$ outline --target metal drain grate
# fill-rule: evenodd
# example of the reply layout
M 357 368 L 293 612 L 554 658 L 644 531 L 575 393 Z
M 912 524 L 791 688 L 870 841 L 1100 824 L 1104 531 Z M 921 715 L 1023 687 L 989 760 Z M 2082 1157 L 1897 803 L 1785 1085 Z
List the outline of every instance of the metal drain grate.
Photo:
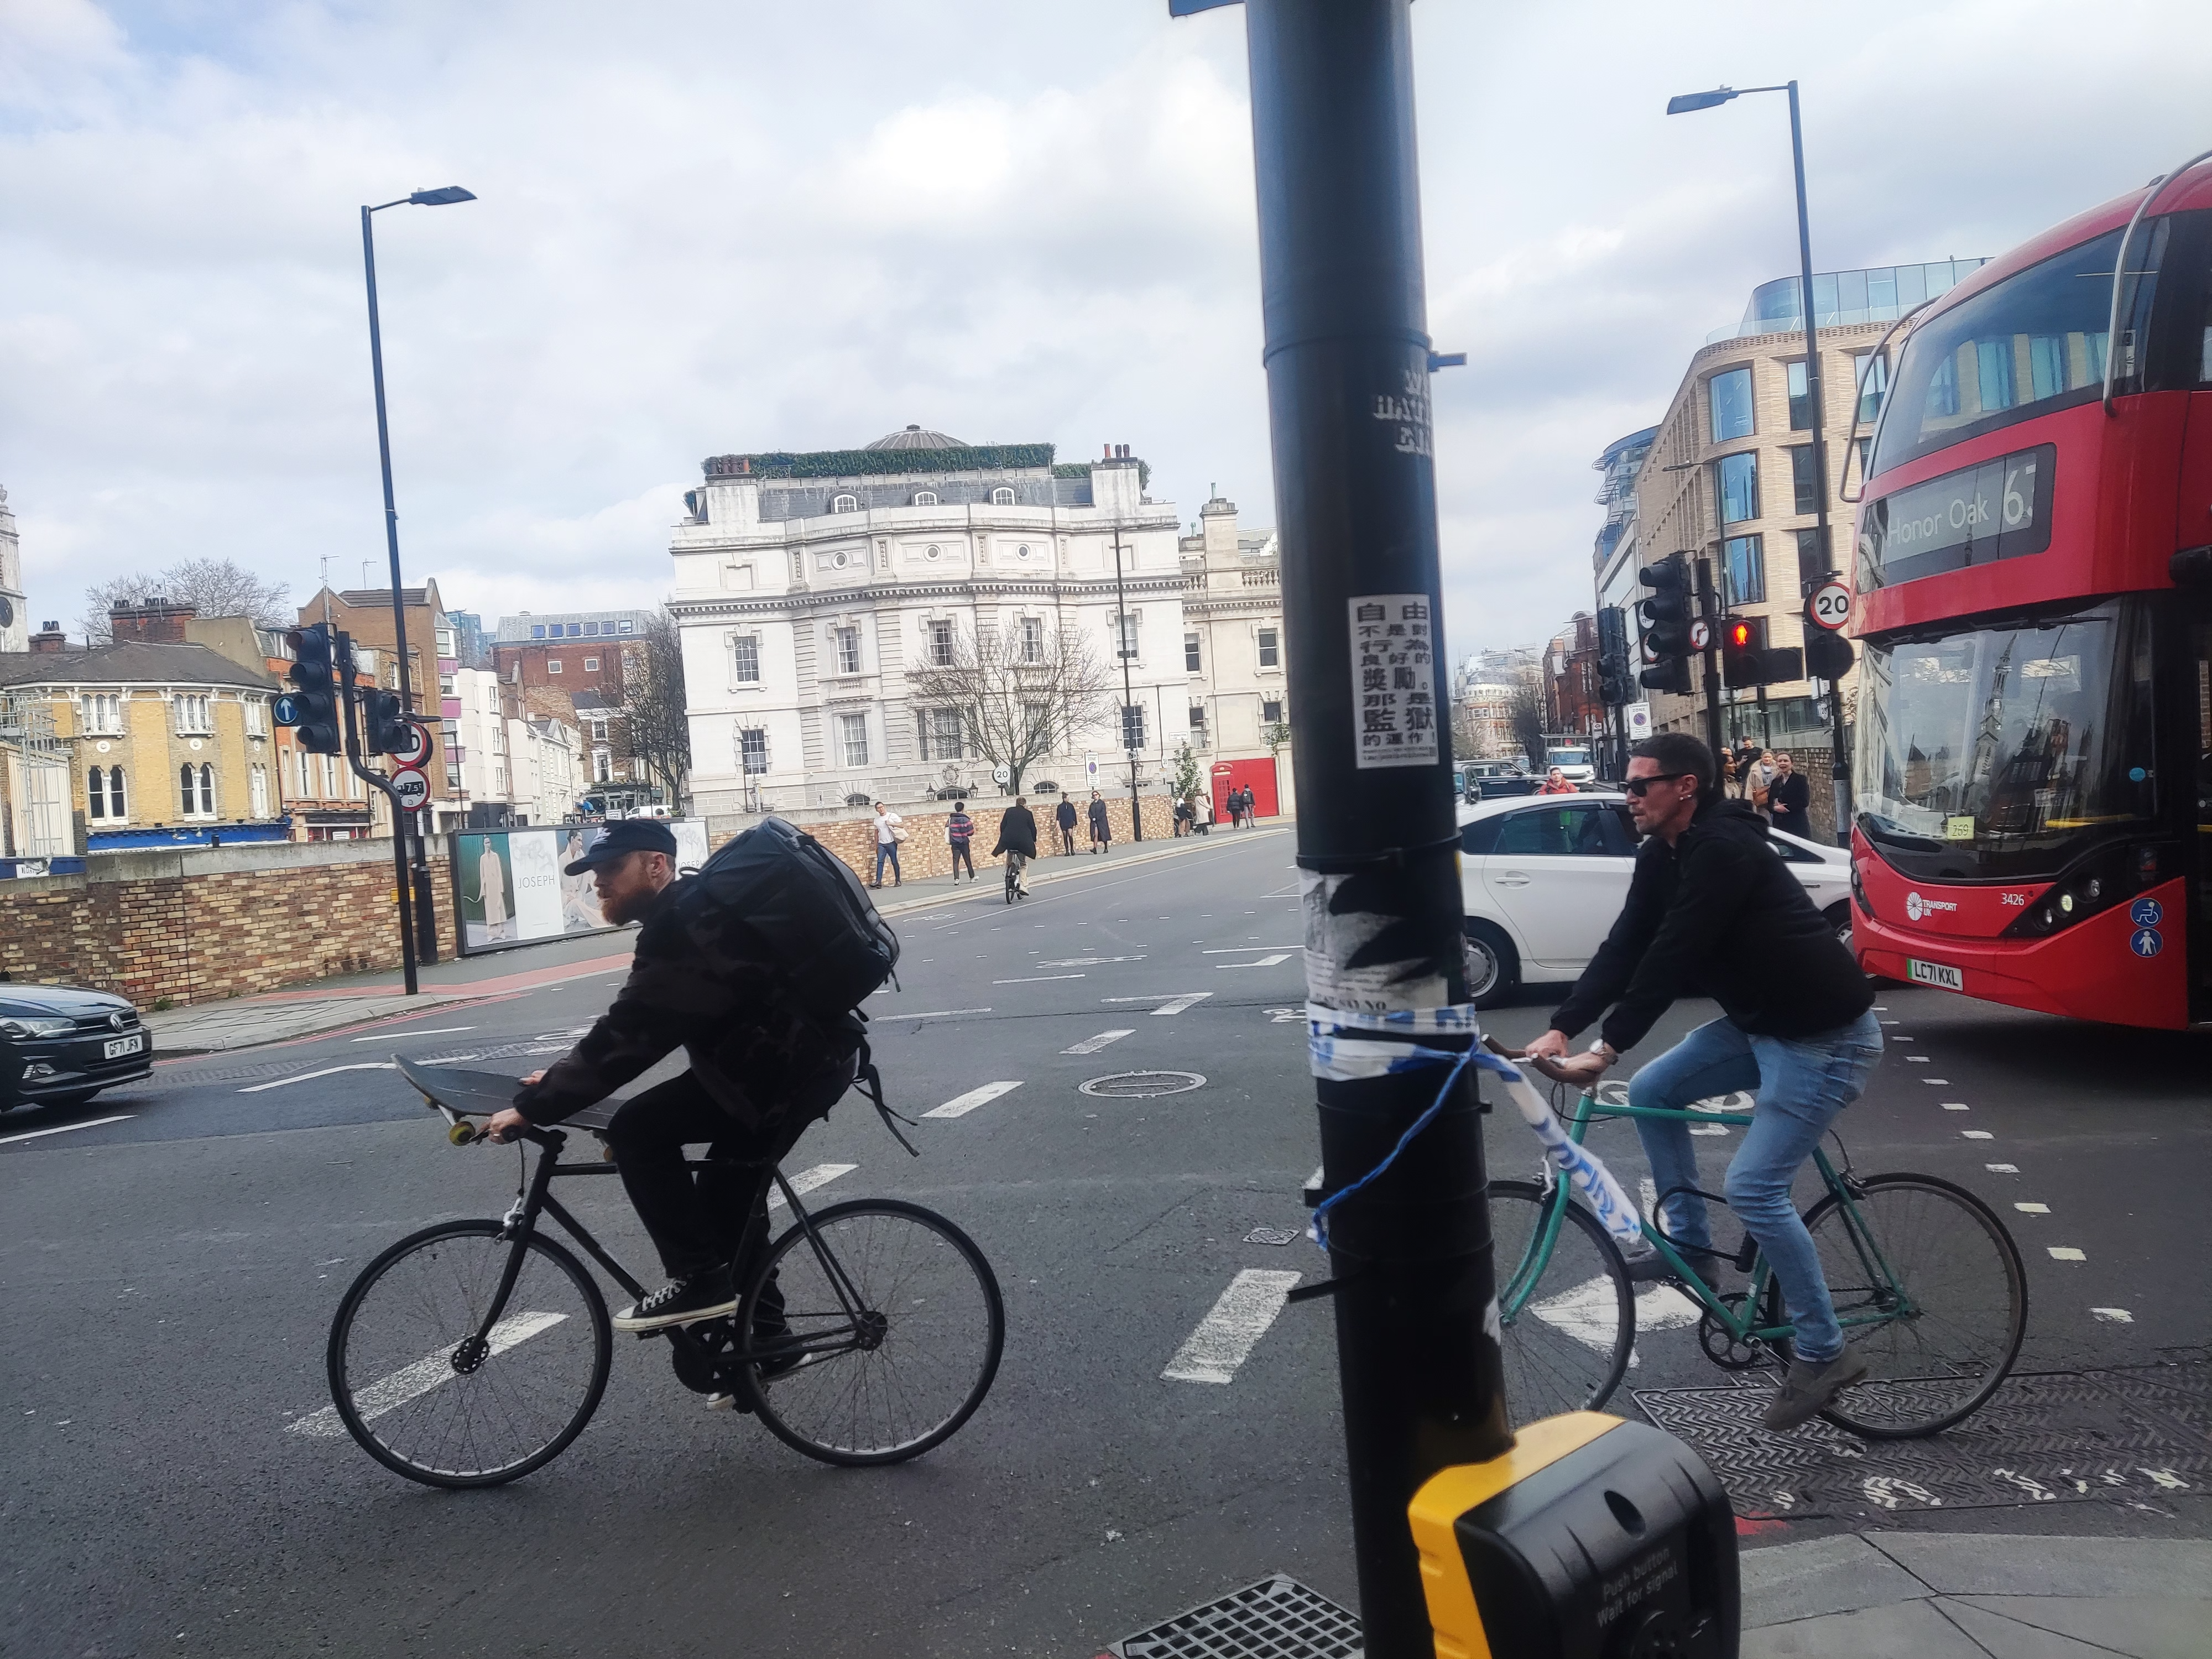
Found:
M 1243 1242 L 1276 1247 L 1287 1246 L 1296 1242 L 1302 1235 L 1297 1231 L 1261 1225 L 1255 1227 L 1244 1237 Z
M 1118 1659 L 1358 1659 L 1364 1652 L 1362 1630 L 1357 1616 L 1292 1578 L 1279 1574 L 1112 1644 L 1108 1650 Z
M 1079 1091 L 1092 1097 L 1115 1098 L 1142 1098 L 1173 1095 L 1194 1090 L 1203 1086 L 1207 1079 L 1201 1074 L 1179 1071 L 1135 1071 L 1112 1074 L 1091 1079 L 1079 1085 Z

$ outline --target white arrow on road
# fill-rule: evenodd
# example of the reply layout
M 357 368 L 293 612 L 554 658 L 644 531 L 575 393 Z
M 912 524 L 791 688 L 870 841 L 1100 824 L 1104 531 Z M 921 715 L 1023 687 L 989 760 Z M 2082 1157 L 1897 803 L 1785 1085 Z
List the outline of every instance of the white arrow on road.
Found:
M 1151 995 L 1103 998 L 1101 1001 L 1108 1004 L 1157 1001 L 1161 1005 L 1150 1011 L 1153 1017 L 1168 1016 L 1181 1012 L 1211 997 L 1212 993 L 1200 992 L 1183 994 L 1154 994 Z

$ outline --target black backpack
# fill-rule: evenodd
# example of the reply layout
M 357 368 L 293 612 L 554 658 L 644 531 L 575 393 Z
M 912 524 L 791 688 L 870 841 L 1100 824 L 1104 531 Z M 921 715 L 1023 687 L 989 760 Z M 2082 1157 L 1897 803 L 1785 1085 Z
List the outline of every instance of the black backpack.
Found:
M 858 1008 L 891 977 L 900 952 L 896 937 L 853 871 L 811 836 L 781 818 L 769 817 L 717 849 L 687 886 L 682 919 L 695 938 L 717 933 L 727 945 L 773 968 L 787 986 L 791 1006 L 823 1022 L 834 1021 Z

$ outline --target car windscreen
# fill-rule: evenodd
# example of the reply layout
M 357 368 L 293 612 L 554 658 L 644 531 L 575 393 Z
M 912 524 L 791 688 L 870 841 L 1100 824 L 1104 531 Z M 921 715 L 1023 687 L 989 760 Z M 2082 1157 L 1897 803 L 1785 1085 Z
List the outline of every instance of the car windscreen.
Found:
M 1899 872 L 1923 879 L 2026 878 L 2054 874 L 2085 844 L 2157 815 L 2156 780 L 2153 773 L 2152 655 L 2148 611 L 2142 599 L 2115 599 L 2093 607 L 1929 638 L 1867 642 L 1857 738 L 1856 819 L 1859 828 Z

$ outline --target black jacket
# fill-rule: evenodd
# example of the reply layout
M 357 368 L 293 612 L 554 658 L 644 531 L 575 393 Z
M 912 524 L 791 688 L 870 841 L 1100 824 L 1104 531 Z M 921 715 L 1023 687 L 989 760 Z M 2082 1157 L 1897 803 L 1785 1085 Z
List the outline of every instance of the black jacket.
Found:
M 1012 851 L 1033 860 L 1036 855 L 1036 825 L 1032 813 L 1024 806 L 1017 805 L 1005 810 L 1000 818 L 997 842 L 992 850 L 993 858 Z
M 1808 839 L 1811 828 L 1808 814 L 1810 796 L 1809 783 L 1804 775 L 1793 769 L 1787 776 L 1777 775 L 1769 787 L 1768 807 L 1774 828 Z
M 1055 819 L 1062 829 L 1071 830 L 1076 827 L 1079 817 L 1073 801 L 1063 799 L 1055 810 Z
M 1729 1018 L 1749 1034 L 1805 1037 L 1848 1024 L 1871 1007 L 1873 992 L 1867 980 L 1790 869 L 1771 849 L 1762 819 L 1741 800 L 1723 799 L 1702 805 L 1675 846 L 1652 836 L 1638 850 L 1628 898 L 1608 936 L 1550 1024 L 1571 1038 L 1613 1005 L 1601 1029 L 1605 1041 L 1623 1052 L 1637 1043 L 1678 996 L 1703 994 L 1715 999 Z
M 1089 826 L 1094 837 L 1103 838 L 1110 835 L 1110 822 L 1106 804 L 1102 799 L 1093 800 L 1087 805 Z
M 681 1046 L 688 1051 L 693 1073 L 720 1106 L 740 1123 L 751 1127 L 775 1120 L 794 1097 L 811 1093 L 833 1072 L 849 1073 L 865 1028 L 851 1015 L 827 1029 L 783 1004 L 776 975 L 764 963 L 738 957 L 686 926 L 681 912 L 689 878 L 665 889 L 642 919 L 631 969 L 611 1006 L 569 1052 L 514 1097 L 514 1107 L 534 1125 L 553 1124 L 601 1100 Z

